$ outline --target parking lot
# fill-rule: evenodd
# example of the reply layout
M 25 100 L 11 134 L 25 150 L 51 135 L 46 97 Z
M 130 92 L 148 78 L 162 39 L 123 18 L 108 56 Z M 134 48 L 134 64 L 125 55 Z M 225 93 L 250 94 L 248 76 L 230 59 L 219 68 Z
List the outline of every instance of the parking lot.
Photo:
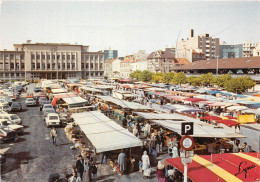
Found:
M 15 112 L 22 120 L 22 124 L 24 127 L 24 131 L 16 140 L 1 144 L 1 150 L 6 157 L 6 163 L 2 165 L 1 174 L 2 181 L 7 181 L 18 182 L 22 181 L 31 182 L 35 181 L 42 182 L 40 181 L 46 182 L 50 174 L 55 173 L 59 173 L 62 177 L 65 173 L 69 173 L 71 170 L 71 166 L 75 160 L 73 152 L 70 148 L 71 144 L 66 137 L 64 133 L 64 128 L 57 128 L 58 134 L 57 147 L 53 146 L 50 137 L 50 128 L 47 128 L 45 122 L 44 122 L 42 113 L 39 111 L 39 107 L 25 107 L 25 93 L 21 93 L 19 100 L 22 104 L 23 108 L 22 112 Z M 33 92 L 36 84 L 32 84 L 28 86 L 27 92 Z

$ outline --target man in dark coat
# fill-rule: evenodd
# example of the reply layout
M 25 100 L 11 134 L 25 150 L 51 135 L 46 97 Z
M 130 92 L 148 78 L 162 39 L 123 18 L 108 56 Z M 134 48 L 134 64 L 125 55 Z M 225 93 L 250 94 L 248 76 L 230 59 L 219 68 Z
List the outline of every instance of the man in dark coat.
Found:
M 83 179 L 84 165 L 84 159 L 83 159 L 81 154 L 80 156 L 79 154 L 78 159 L 76 163 L 76 167 L 78 175 L 79 177 L 80 175 L 81 181 Z

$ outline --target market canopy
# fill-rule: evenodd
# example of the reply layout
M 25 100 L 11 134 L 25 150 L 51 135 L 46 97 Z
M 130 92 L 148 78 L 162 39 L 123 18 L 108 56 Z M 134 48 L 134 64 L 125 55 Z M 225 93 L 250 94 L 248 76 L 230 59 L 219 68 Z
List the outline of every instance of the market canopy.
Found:
M 98 111 L 89 111 L 91 112 L 76 113 L 72 114 L 73 120 L 74 118 L 75 123 L 77 123 L 86 136 L 90 141 L 95 148 L 97 153 L 101 153 L 102 152 L 115 150 L 129 148 L 133 147 L 142 146 L 142 141 L 136 137 L 126 129 L 125 129 L 103 114 Z
M 207 182 L 211 181 L 218 182 L 230 181 L 234 182 L 251 181 L 258 181 L 260 178 L 260 162 L 257 158 L 257 153 L 227 153 L 223 154 L 212 154 L 212 166 L 211 163 L 211 155 L 195 155 L 192 159 L 192 163 L 188 164 L 188 176 L 192 181 Z M 184 171 L 184 166 L 181 161 L 180 157 L 176 158 L 170 158 L 166 159 L 167 163 L 173 166 L 183 173 Z M 239 174 L 239 169 L 243 169 L 250 166 L 255 166 L 250 169 L 248 169 L 246 175 L 243 171 Z
M 122 100 L 114 98 L 110 96 L 97 96 L 97 97 L 106 102 L 110 102 L 123 108 L 126 108 L 134 110 L 153 110 L 153 109 L 143 105 L 133 102 L 129 102 L 125 100 Z
M 215 138 L 241 138 L 246 137 L 238 133 L 235 133 L 234 129 L 227 127 L 217 127 L 213 125 L 207 124 L 200 121 L 201 122 L 193 122 L 194 124 L 194 134 L 190 136 L 194 137 L 198 137 Z M 180 136 L 181 134 L 181 126 L 184 121 L 180 121 L 164 120 L 153 120 L 151 121 L 166 128 L 172 131 L 177 132 Z M 191 122 L 193 121 L 190 118 L 189 120 L 185 120 Z
M 67 104 L 69 105 L 69 108 L 75 107 L 79 107 L 84 106 L 88 104 L 88 101 L 82 98 L 77 96 L 78 97 L 73 97 L 63 98 L 63 99 L 66 103 Z
M 101 90 L 89 87 L 81 87 L 81 89 L 89 92 L 94 92 L 103 93 L 103 91 Z
M 67 93 L 67 90 L 62 88 L 63 89 L 54 89 L 50 90 L 53 91 L 51 92 L 55 94 L 60 93 Z

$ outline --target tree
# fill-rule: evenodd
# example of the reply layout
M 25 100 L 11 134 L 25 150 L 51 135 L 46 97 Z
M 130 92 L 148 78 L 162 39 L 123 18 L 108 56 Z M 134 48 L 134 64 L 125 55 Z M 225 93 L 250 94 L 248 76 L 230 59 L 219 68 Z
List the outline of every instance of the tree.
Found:
M 246 77 L 242 77 L 232 78 L 225 83 L 224 86 L 225 90 L 227 90 L 227 91 L 236 93 L 240 94 L 253 87 L 257 84 L 256 83 L 253 79 L 248 76 Z
M 175 74 L 172 80 L 172 83 L 177 84 L 179 84 L 181 87 L 181 84 L 185 84 L 186 82 L 186 76 L 183 72 L 179 72 Z
M 133 72 L 128 76 L 133 79 L 138 79 L 140 74 L 143 73 L 139 70 L 137 70 Z
M 201 81 L 200 77 L 194 76 L 191 76 L 187 77 L 187 82 L 191 84 L 193 86 L 200 86 L 201 85 Z
M 226 82 L 230 80 L 231 79 L 231 75 L 229 74 L 225 74 L 215 77 L 214 82 L 214 84 L 218 86 L 219 87 L 223 88 Z
M 149 71 L 146 70 L 144 71 L 139 75 L 138 79 L 141 81 L 147 82 L 152 80 L 153 73 Z
M 208 73 L 206 74 L 202 74 L 200 77 L 201 83 L 206 86 L 207 86 L 211 85 L 214 81 L 214 78 L 212 73 Z
M 163 73 L 158 72 L 158 73 L 152 75 L 152 78 L 153 82 L 158 83 L 159 82 L 163 82 L 163 80 L 165 76 L 165 74 Z
M 166 74 L 163 79 L 162 82 L 167 84 L 171 82 L 172 81 L 175 74 L 176 73 L 170 72 Z

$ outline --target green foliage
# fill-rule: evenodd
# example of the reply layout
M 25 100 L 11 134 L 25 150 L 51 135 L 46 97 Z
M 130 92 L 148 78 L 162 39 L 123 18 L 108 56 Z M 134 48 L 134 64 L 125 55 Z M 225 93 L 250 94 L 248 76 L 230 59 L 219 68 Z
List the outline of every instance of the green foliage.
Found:
M 256 82 L 248 76 L 246 77 L 242 77 L 232 78 L 225 83 L 224 86 L 225 90 L 227 90 L 227 91 L 236 93 L 240 94 L 253 87 L 256 85 Z
M 187 77 L 187 82 L 191 84 L 193 86 L 200 86 L 201 84 L 201 78 L 197 76 L 189 76 L 191 77 Z
M 163 73 L 155 73 L 157 74 L 153 74 L 152 77 L 153 82 L 158 83 L 159 82 L 163 82 L 163 80 L 165 76 L 165 74 Z
M 133 79 L 138 79 L 140 74 L 143 72 L 139 70 L 137 70 L 133 72 L 128 76 Z
M 170 81 L 172 81 L 175 74 L 176 73 L 170 72 L 166 74 L 163 79 L 162 82 L 167 84 L 170 83 L 172 82 Z
M 231 79 L 231 75 L 229 74 L 225 74 L 215 77 L 214 82 L 214 84 L 222 88 L 224 87 L 225 83 L 229 81 Z
M 186 76 L 183 72 L 179 72 L 175 74 L 174 74 L 173 78 L 171 82 L 175 84 L 179 84 L 181 87 L 181 84 L 185 84 L 186 82 Z
M 141 72 L 138 78 L 139 82 L 140 81 L 148 82 L 152 80 L 152 77 L 154 73 L 153 73 L 149 71 L 145 70 L 146 71 Z
M 214 83 L 214 78 L 212 73 L 206 73 L 208 74 L 203 74 L 200 76 L 201 84 L 207 86 L 212 85 L 210 84 Z

